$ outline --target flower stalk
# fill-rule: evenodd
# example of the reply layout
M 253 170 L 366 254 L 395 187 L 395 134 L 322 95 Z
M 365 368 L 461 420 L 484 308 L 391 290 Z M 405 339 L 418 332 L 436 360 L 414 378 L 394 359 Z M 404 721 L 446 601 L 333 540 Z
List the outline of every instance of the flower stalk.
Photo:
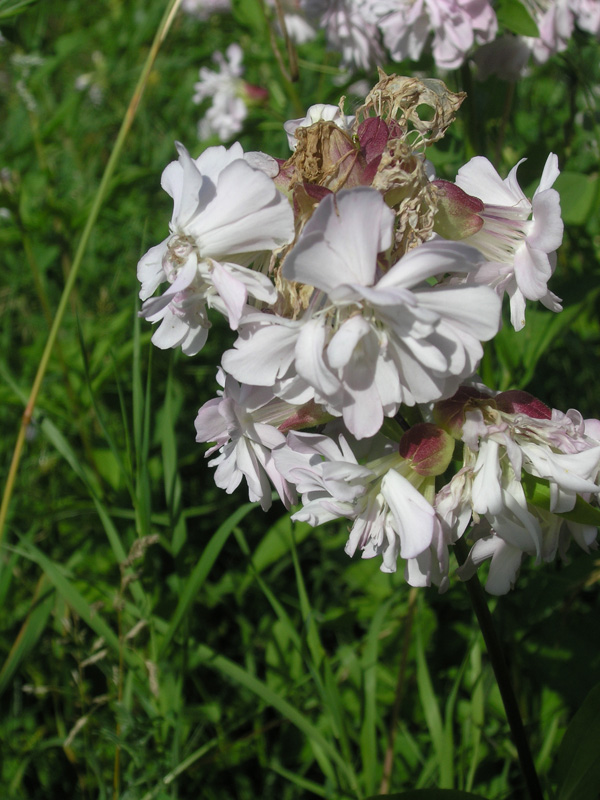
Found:
M 505 710 L 512 736 L 518 755 L 522 774 L 531 800 L 545 800 L 536 770 L 515 694 L 513 689 L 500 640 L 496 631 L 483 589 L 476 573 L 475 574 L 465 582 L 478 623 L 484 639 Z M 462 537 L 455 544 L 455 553 L 460 566 L 464 565 L 468 555 L 468 546 Z

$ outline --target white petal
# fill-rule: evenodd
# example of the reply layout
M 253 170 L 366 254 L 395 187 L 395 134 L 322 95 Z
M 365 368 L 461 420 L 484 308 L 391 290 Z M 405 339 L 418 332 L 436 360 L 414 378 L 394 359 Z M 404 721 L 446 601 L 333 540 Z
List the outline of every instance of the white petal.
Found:
M 394 215 L 378 191 L 365 187 L 359 187 L 351 190 L 344 190 L 335 195 L 329 195 L 322 200 L 304 230 L 297 244 L 284 262 L 283 274 L 286 279 L 307 284 L 326 291 L 341 284 L 352 283 L 367 286 L 372 285 L 375 275 L 377 254 L 390 248 Z
M 393 286 L 411 288 L 433 276 L 451 272 L 468 272 L 474 269 L 482 263 L 483 257 L 476 249 L 464 244 L 439 239 L 427 242 L 404 255 L 378 282 L 377 288 L 381 289 Z
M 517 193 L 503 181 L 491 163 L 484 157 L 478 156 L 473 158 L 457 171 L 456 184 L 467 193 L 482 200 L 485 204 L 512 206 L 521 199 L 522 192 Z
M 340 382 L 334 373 L 326 364 L 323 356 L 326 334 L 326 328 L 322 317 L 309 320 L 304 324 L 298 337 L 295 353 L 297 371 L 304 379 L 320 393 L 326 397 L 330 397 L 340 390 Z
M 217 262 L 213 262 L 212 279 L 217 292 L 224 302 L 228 313 L 228 317 L 231 329 L 236 331 L 247 300 L 247 290 L 243 283 L 236 278 L 229 270 Z
M 557 191 L 553 189 L 549 189 L 536 195 L 533 200 L 533 227 L 527 238 L 527 242 L 533 247 L 547 253 L 557 250 L 563 239 L 564 226 L 561 216 L 560 197 Z
M 159 285 L 167 278 L 163 268 L 162 263 L 163 257 L 167 250 L 168 239 L 165 239 L 163 242 L 149 249 L 145 255 L 139 261 L 137 267 L 137 277 L 142 285 L 140 291 L 139 296 L 141 300 L 145 300 L 151 296 Z
M 419 492 L 411 485 L 407 479 L 394 470 L 390 470 L 383 478 L 381 486 L 382 493 L 389 506 L 395 522 L 395 528 L 401 542 L 400 555 L 404 558 L 414 558 L 428 548 L 432 540 L 434 525 L 435 512 L 431 506 Z
M 276 188 L 270 178 L 260 171 L 252 169 L 244 160 L 236 160 L 227 166 L 219 176 L 216 197 L 188 227 L 189 233 L 198 238 L 201 254 L 205 257 L 216 257 L 273 249 L 288 243 L 293 239 L 293 212 L 288 201 Z

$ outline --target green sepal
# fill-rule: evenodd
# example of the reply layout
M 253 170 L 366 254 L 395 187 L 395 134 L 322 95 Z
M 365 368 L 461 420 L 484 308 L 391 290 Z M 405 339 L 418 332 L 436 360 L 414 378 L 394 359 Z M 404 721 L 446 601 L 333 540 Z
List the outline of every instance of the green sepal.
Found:
M 522 477 L 522 486 L 528 503 L 546 511 L 550 511 L 550 486 L 547 480 L 524 473 Z M 600 509 L 593 506 L 577 494 L 575 506 L 571 511 L 558 513 L 555 515 L 569 521 L 584 525 L 600 526 Z
M 382 426 L 380 430 L 382 434 L 393 441 L 399 443 L 405 432 L 401 425 L 394 419 L 385 417 Z

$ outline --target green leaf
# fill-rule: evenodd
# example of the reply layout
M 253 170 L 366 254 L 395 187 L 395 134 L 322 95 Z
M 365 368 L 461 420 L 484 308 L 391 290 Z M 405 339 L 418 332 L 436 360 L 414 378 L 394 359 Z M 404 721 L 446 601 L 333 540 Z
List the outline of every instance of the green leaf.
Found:
M 518 0 L 499 0 L 496 9 L 496 14 L 500 25 L 513 33 L 524 36 L 539 37 L 539 31 L 537 25 L 524 5 Z
M 453 753 L 452 740 L 448 741 L 443 725 L 437 697 L 433 687 L 427 663 L 421 628 L 417 625 L 416 632 L 417 681 L 419 695 L 424 713 L 440 776 L 440 782 L 451 785 L 453 781 Z
M 184 616 L 190 608 L 205 580 L 231 533 L 238 523 L 253 509 L 257 507 L 257 503 L 247 503 L 237 509 L 217 530 L 205 547 L 199 560 L 192 572 L 181 592 L 179 602 L 172 617 L 168 628 L 160 645 L 159 654 L 164 654 Z
M 550 510 L 550 487 L 547 480 L 525 473 L 522 477 L 522 484 L 526 499 L 529 503 L 547 511 Z M 584 525 L 591 525 L 600 526 L 600 509 L 593 506 L 584 500 L 581 496 L 577 495 L 575 506 L 571 511 L 559 513 L 556 515 L 570 521 Z
M 599 184 L 597 175 L 591 176 L 585 175 L 575 172 L 563 171 L 556 180 L 554 188 L 560 193 L 562 218 L 567 225 L 583 225 L 588 221 L 597 203 Z
M 558 800 L 597 800 L 600 792 L 600 749 L 598 745 L 600 738 L 600 683 L 588 695 L 571 722 L 562 740 L 558 753 L 556 764 L 556 771 L 559 787 Z
M 345 780 L 352 790 L 357 793 L 356 777 L 351 766 L 346 760 L 309 719 L 280 695 L 272 690 L 264 683 L 234 662 L 218 654 L 207 646 L 201 645 L 197 649 L 192 657 L 191 662 L 197 665 L 201 664 L 219 672 L 252 692 L 267 705 L 275 709 L 306 736 L 314 746 L 318 747 L 329 761 L 337 766 L 339 774 L 344 776 Z
M 8 686 L 12 677 L 22 662 L 35 646 L 45 628 L 54 604 L 55 594 L 46 577 L 42 576 L 38 582 L 28 615 L 22 626 L 0 671 L 0 694 L 2 694 Z

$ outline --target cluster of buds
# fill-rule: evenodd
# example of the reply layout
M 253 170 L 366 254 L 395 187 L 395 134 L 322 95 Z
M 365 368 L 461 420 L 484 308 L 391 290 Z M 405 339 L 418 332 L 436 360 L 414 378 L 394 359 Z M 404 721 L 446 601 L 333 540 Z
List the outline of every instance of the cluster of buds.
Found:
M 441 81 L 383 75 L 352 118 L 341 107 L 313 106 L 304 118 L 284 125 L 293 154 L 284 162 L 259 152 L 244 153 L 240 145 L 208 148 L 195 160 L 178 144 L 179 160 L 165 168 L 161 184 L 175 201 L 169 236 L 139 260 L 143 318 L 161 323 L 152 338 L 158 348 L 180 347 L 190 357 L 200 351 L 208 337 L 212 310 L 222 314 L 239 336 L 223 355 L 217 376 L 222 390 L 200 408 L 195 422 L 198 442 L 211 442 L 216 484 L 230 494 L 245 479 L 250 499 L 269 509 L 274 488 L 287 508 L 302 503 L 292 517 L 315 525 L 342 517 L 352 521 L 346 551 L 382 559 L 382 571 L 395 571 L 400 557 L 410 585 L 448 585 L 448 548 L 475 522 L 475 542 L 463 575 L 491 556 L 488 589 L 499 594 L 511 588 L 523 553 L 546 560 L 563 551 L 571 537 L 586 550 L 592 546 L 597 528 L 590 522 L 600 463 L 597 423 L 583 421 L 577 412 L 554 413 L 535 400 L 473 387 L 483 345 L 500 329 L 502 296 L 508 292 L 514 327 L 523 326 L 526 298 L 560 310 L 559 300 L 547 290 L 562 232 L 558 194 L 550 187 L 558 174 L 557 159 L 551 153 L 532 203 L 518 187 L 515 168 L 504 182 L 485 158 L 475 158 L 460 170 L 455 184 L 436 180 L 425 150 L 443 136 L 465 97 L 448 91 Z M 169 285 L 161 296 L 151 296 L 165 282 Z

